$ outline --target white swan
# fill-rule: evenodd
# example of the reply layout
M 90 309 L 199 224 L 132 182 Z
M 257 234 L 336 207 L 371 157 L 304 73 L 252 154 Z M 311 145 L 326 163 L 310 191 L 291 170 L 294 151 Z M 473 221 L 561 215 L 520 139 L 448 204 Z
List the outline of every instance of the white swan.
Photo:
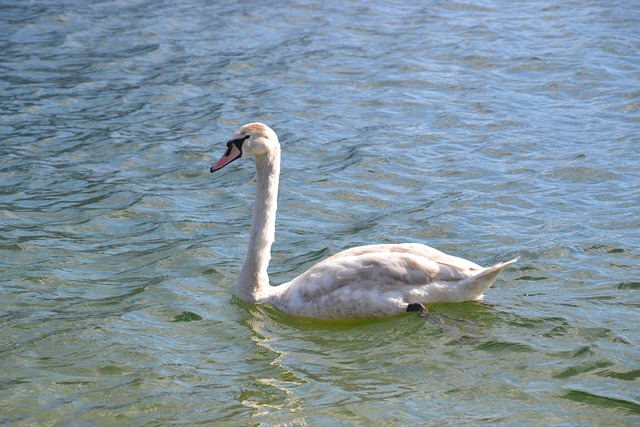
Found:
M 280 166 L 280 145 L 275 131 L 261 123 L 250 123 L 237 130 L 227 144 L 227 150 L 210 171 L 218 170 L 240 157 L 254 156 L 257 173 L 257 190 L 248 251 L 237 282 L 236 295 L 239 299 L 253 303 L 268 303 L 291 315 L 319 319 L 368 318 L 390 316 L 409 311 L 425 311 L 423 303 L 446 302 L 458 302 L 481 299 L 484 293 L 492 284 L 501 270 L 517 261 L 516 259 L 485 268 L 464 259 L 448 255 L 428 246 L 416 243 L 371 245 L 352 248 L 336 254 L 320 262 L 290 282 L 277 286 L 270 286 L 267 270 L 271 255 L 271 246 L 274 241 Z

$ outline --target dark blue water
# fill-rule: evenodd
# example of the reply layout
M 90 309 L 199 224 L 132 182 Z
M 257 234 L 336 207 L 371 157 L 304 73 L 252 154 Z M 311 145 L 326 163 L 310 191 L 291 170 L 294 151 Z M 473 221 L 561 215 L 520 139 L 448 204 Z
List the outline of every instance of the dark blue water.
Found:
M 538 1 L 404 2 L 223 2 L 73 1 L 0 3 L 0 423 L 15 425 L 469 425 L 636 425 L 640 422 L 639 281 L 640 267 L 640 6 L 635 2 Z M 482 303 L 433 304 L 429 321 L 412 315 L 374 321 L 327 324 L 290 318 L 270 308 L 245 305 L 232 299 L 233 286 L 246 249 L 255 182 L 252 162 L 239 161 L 213 176 L 207 172 L 235 128 L 249 121 L 264 121 L 278 133 L 284 148 L 277 235 L 270 272 L 274 284 L 288 280 L 330 254 L 359 244 L 416 241 L 486 265 L 521 255 L 520 263 L 503 273 Z

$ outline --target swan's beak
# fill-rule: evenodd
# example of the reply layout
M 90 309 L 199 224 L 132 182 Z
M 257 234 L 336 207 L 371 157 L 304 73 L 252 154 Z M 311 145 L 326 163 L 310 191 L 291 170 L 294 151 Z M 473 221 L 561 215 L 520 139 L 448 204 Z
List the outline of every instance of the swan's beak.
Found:
M 210 172 L 214 172 L 222 168 L 233 161 L 240 157 L 241 157 L 242 153 L 240 149 L 233 143 L 231 143 L 223 156 L 210 168 Z

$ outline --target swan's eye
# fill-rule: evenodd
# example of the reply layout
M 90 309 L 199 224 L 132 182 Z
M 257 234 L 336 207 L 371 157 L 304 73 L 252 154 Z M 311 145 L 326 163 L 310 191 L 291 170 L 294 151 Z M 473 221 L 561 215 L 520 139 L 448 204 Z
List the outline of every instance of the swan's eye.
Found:
M 250 135 L 247 135 L 242 138 L 239 138 L 228 141 L 226 145 L 228 149 L 227 148 L 227 152 L 226 156 L 231 150 L 231 146 L 234 145 L 241 151 L 242 151 L 242 145 L 244 141 L 250 137 Z

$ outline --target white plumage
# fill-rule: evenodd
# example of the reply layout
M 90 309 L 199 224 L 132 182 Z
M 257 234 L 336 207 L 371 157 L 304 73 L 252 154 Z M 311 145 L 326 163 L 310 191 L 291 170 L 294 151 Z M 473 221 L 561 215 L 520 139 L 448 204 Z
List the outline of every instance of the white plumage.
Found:
M 482 299 L 484 293 L 492 284 L 501 270 L 517 261 L 516 259 L 486 268 L 464 259 L 448 255 L 436 249 L 416 243 L 370 245 L 352 248 L 336 254 L 320 262 L 290 282 L 275 287 L 270 285 L 267 270 L 271 255 L 271 246 L 274 242 L 280 163 L 280 144 L 274 131 L 262 123 L 251 123 L 241 127 L 227 144 L 227 151 L 211 169 L 212 173 L 240 157 L 254 156 L 257 173 L 257 189 L 248 251 L 236 287 L 236 296 L 242 300 L 254 303 L 268 303 L 291 315 L 320 319 L 372 318 L 396 315 L 426 303 L 445 302 L 458 302 Z

